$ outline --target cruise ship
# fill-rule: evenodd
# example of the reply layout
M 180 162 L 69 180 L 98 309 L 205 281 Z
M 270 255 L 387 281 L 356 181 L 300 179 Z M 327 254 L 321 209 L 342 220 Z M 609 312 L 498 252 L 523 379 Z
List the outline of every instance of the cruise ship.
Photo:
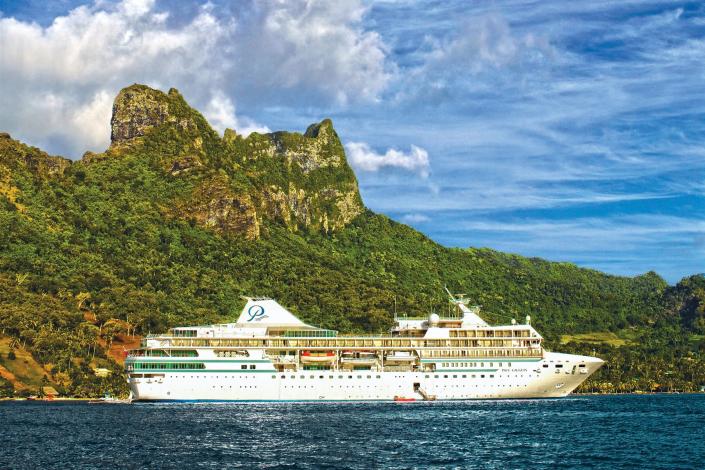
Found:
M 452 296 L 449 291 L 450 311 L 443 318 L 434 312 L 426 318 L 397 318 L 389 336 L 350 336 L 306 324 L 271 298 L 249 298 L 236 323 L 173 328 L 165 334 L 145 337 L 140 348 L 128 352 L 125 364 L 133 401 L 391 401 L 548 398 L 565 397 L 602 366 L 603 361 L 594 357 L 549 352 L 543 348 L 541 335 L 533 328 L 528 316 L 525 323 L 491 326 L 481 318 L 479 307 L 469 305 L 462 296 Z

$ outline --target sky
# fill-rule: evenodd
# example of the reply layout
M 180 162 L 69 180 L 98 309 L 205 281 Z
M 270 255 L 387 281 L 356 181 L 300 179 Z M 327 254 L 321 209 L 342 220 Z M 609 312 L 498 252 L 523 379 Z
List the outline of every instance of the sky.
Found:
M 329 116 L 343 142 L 367 207 L 410 225 L 448 247 L 484 247 L 598 269 L 613 274 L 633 276 L 653 270 L 673 284 L 686 275 L 705 272 L 705 4 L 698 2 L 644 1 L 463 1 L 362 0 L 214 1 L 203 3 L 178 0 L 0 1 L 0 129 L 29 144 L 77 160 L 86 150 L 101 151 L 109 145 L 109 122 L 113 98 L 121 88 L 139 82 L 165 90 L 173 86 L 221 132 L 228 126 L 242 132 L 303 129 Z

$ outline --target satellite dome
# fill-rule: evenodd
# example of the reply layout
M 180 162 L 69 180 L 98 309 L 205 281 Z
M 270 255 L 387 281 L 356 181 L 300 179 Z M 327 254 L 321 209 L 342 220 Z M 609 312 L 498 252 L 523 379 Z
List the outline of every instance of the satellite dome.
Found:
M 435 313 L 430 314 L 428 321 L 430 327 L 431 326 L 437 326 L 439 322 L 439 315 Z

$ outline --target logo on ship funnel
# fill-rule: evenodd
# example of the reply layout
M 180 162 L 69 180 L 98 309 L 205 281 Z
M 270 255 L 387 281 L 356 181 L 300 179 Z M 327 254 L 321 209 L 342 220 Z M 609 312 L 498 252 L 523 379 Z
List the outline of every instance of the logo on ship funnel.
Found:
M 249 316 L 248 321 L 249 322 L 253 321 L 257 321 L 267 317 L 265 314 L 265 310 L 262 306 L 258 305 L 252 305 L 247 312 Z

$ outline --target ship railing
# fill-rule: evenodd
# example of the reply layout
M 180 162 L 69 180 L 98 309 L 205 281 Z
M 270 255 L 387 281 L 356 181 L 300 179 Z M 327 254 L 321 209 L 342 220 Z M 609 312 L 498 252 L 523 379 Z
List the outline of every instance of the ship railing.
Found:
M 185 338 L 173 339 L 169 342 L 169 346 L 176 347 L 227 347 L 281 349 L 292 348 L 325 349 L 386 349 L 421 348 L 487 348 L 496 347 L 509 348 L 540 347 L 541 339 L 525 339 L 518 344 L 513 338 L 493 339 L 482 338 L 475 341 L 469 338 L 406 338 L 400 337 L 371 339 L 349 338 L 307 339 L 306 338 L 292 339 L 266 337 L 264 338 Z
M 271 356 L 270 358 L 273 363 L 278 364 L 287 364 L 296 363 L 297 361 L 297 357 L 295 356 Z

